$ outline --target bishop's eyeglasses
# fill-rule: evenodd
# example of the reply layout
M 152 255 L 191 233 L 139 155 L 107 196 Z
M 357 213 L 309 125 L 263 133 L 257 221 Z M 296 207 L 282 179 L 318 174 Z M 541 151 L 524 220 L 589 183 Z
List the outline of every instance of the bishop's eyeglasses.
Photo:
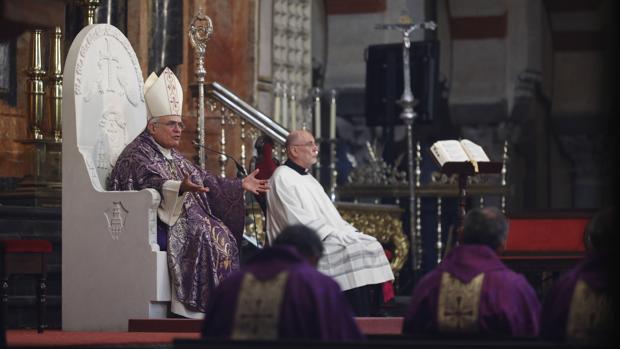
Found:
M 177 126 L 180 130 L 184 130 L 185 126 L 186 125 L 182 122 L 172 121 L 173 120 L 165 122 L 160 122 L 158 121 L 157 123 L 165 126 L 169 128 L 169 129 L 173 129 Z

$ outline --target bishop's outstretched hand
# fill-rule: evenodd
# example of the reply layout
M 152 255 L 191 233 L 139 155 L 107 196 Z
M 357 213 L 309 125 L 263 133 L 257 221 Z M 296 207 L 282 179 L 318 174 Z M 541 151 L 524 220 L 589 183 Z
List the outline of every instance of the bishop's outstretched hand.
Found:
M 242 186 L 244 190 L 249 191 L 257 195 L 260 193 L 265 193 L 270 189 L 268 185 L 268 180 L 257 179 L 256 176 L 260 169 L 256 169 L 242 180 Z

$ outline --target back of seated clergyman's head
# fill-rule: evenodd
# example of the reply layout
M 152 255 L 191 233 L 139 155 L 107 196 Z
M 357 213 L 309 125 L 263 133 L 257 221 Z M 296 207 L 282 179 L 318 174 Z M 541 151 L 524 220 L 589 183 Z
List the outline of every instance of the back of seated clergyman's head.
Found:
M 612 231 L 616 226 L 616 211 L 614 206 L 600 211 L 595 214 L 588 223 L 585 228 L 584 236 L 587 249 L 603 250 L 609 248 L 613 245 L 612 240 L 613 233 Z
M 500 210 L 495 207 L 480 208 L 472 209 L 466 216 L 463 224 L 462 239 L 462 244 L 480 244 L 488 246 L 494 250 L 496 250 L 505 244 L 508 234 L 508 223 L 506 217 Z
M 317 233 L 312 229 L 304 225 L 298 224 L 286 227 L 276 238 L 273 243 L 274 246 L 292 246 L 301 254 L 313 265 L 317 266 L 318 260 L 322 257 L 324 249 L 323 245 Z

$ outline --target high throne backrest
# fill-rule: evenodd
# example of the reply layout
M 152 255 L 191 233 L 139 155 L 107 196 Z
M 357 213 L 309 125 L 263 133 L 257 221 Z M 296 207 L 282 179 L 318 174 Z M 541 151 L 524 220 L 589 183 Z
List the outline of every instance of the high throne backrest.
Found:
M 70 147 L 75 145 L 85 161 L 93 188 L 98 191 L 105 190 L 106 180 L 114 165 L 117 158 L 128 143 L 144 130 L 147 120 L 142 73 L 135 53 L 126 37 L 116 27 L 106 24 L 98 24 L 81 31 L 75 39 L 65 63 L 64 82 L 63 109 L 74 108 L 74 120 L 63 120 L 63 142 Z M 71 110 L 62 110 L 67 115 L 72 115 Z
M 170 299 L 170 289 L 166 252 L 161 251 L 157 243 L 157 211 L 161 197 L 157 191 L 149 188 L 136 191 L 106 191 L 106 180 L 120 153 L 145 128 L 147 117 L 143 89 L 143 76 L 135 54 L 127 38 L 115 27 L 104 23 L 84 27 L 73 41 L 64 66 L 62 117 L 63 128 L 62 161 L 62 296 L 62 325 L 64 330 L 77 331 L 128 331 L 128 319 L 165 317 Z

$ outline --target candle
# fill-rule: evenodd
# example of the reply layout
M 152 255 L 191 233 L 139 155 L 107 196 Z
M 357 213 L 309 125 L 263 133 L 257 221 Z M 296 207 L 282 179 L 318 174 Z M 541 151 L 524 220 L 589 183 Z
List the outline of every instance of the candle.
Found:
M 296 111 L 297 107 L 296 103 L 296 99 L 295 95 L 291 95 L 291 131 L 297 130 L 296 129 Z
M 315 90 L 314 109 L 314 130 L 316 140 L 321 138 L 321 110 L 320 91 L 317 87 Z
M 274 103 L 274 110 L 273 119 L 276 123 L 280 123 L 280 112 L 281 102 L 281 98 L 278 92 L 277 91 L 275 96 Z
M 330 139 L 335 139 L 336 137 L 336 92 L 335 90 L 331 90 L 330 111 L 330 122 L 329 135 Z
M 282 125 L 285 129 L 287 128 L 288 120 L 288 99 L 287 86 L 283 84 L 283 92 L 281 102 L 282 100 L 282 106 L 281 111 L 282 109 Z

